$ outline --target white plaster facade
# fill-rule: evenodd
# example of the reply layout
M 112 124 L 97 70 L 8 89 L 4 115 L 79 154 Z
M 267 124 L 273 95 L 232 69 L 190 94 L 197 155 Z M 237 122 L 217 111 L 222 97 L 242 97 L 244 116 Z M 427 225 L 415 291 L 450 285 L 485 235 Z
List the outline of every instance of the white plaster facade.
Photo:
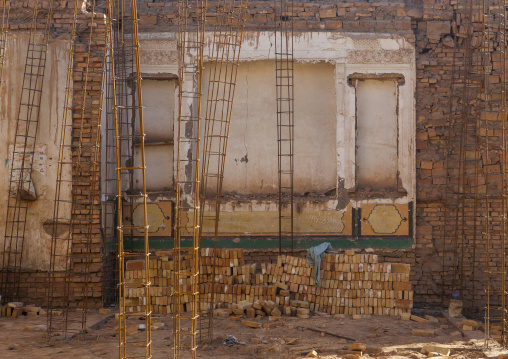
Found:
M 69 39 L 51 39 L 48 45 L 47 60 L 41 102 L 48 106 L 41 106 L 38 129 L 37 144 L 44 146 L 45 154 L 42 165 L 46 168 L 45 173 L 34 170 L 31 175 L 37 196 L 37 200 L 28 202 L 28 208 L 23 255 L 23 268 L 34 270 L 49 270 L 51 239 L 51 227 L 46 224 L 52 222 L 55 196 L 61 127 L 64 112 L 67 70 L 69 61 Z M 0 159 L 2 160 L 0 174 L 0 249 L 4 249 L 4 240 L 10 170 L 9 169 L 9 146 L 13 144 L 16 129 L 25 62 L 20 60 L 26 57 L 29 37 L 29 33 L 14 33 L 8 35 L 5 61 L 2 82 L 0 102 Z M 62 198 L 70 198 L 70 182 L 66 181 L 62 189 Z M 71 176 L 71 170 L 69 165 L 63 175 L 64 180 L 69 180 Z M 62 209 L 62 216 L 70 217 L 70 205 Z M 67 159 L 70 154 L 66 151 Z
M 398 159 L 397 163 L 400 193 L 394 196 L 351 196 L 349 203 L 355 208 L 367 203 L 389 203 L 406 204 L 415 201 L 415 118 L 414 95 L 416 79 L 415 58 L 413 45 L 400 36 L 385 34 L 318 32 L 295 33 L 294 44 L 294 60 L 301 63 L 327 62 L 335 67 L 336 118 L 336 152 L 337 186 L 342 185 L 351 194 L 355 193 L 356 175 L 355 171 L 356 163 L 355 149 L 356 143 L 356 90 L 348 80 L 352 76 L 360 75 L 374 77 L 382 75 L 402 78 L 398 85 L 397 102 Z M 141 72 L 145 74 L 177 75 L 178 70 L 176 40 L 174 33 L 151 33 L 140 35 Z M 246 32 L 240 55 L 240 62 L 245 62 L 274 60 L 274 32 Z M 277 211 L 277 203 L 272 200 L 223 201 L 222 211 Z M 328 197 L 322 200 L 304 202 L 300 208 L 301 212 L 330 211 L 346 208 L 339 200 Z M 210 51 L 212 33 L 206 33 L 205 62 Z M 314 172 L 307 175 L 319 175 Z M 235 155 L 228 152 L 228 156 Z M 174 117 L 175 127 L 177 122 Z

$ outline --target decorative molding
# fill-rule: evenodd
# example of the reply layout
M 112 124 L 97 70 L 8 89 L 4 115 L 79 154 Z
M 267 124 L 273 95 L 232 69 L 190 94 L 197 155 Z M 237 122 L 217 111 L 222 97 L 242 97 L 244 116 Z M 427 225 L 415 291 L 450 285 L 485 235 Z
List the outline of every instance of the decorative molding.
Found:
M 347 59 L 347 63 L 362 64 L 406 64 L 413 63 L 413 51 L 409 50 L 376 50 L 372 51 L 358 50 L 353 50 L 348 52 Z

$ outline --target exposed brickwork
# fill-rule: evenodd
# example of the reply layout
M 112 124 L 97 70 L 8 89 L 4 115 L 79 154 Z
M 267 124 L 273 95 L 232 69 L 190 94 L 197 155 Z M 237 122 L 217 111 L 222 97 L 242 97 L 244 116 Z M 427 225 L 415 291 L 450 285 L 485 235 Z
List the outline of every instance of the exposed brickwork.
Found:
M 454 247 L 452 239 L 444 234 L 445 218 L 447 211 L 445 198 L 447 169 L 445 161 L 450 88 L 453 54 L 457 50 L 450 35 L 456 25 L 454 21 L 457 2 L 442 0 L 426 0 L 420 3 L 415 1 L 399 2 L 341 2 L 319 1 L 295 4 L 295 30 L 361 32 L 388 32 L 403 35 L 415 44 L 417 69 L 416 100 L 417 131 L 416 136 L 417 164 L 416 247 L 409 250 L 374 250 L 383 262 L 401 262 L 411 264 L 410 280 L 415 292 L 415 303 L 430 305 L 442 305 L 442 298 L 449 299 L 454 283 L 453 251 Z M 157 2 L 139 1 L 140 31 L 147 32 L 175 31 L 177 1 Z M 272 2 L 250 1 L 246 23 L 246 31 L 273 29 L 274 14 Z M 27 279 L 23 284 L 28 298 L 38 298 L 43 291 L 45 273 L 26 273 Z M 245 250 L 245 263 L 260 262 L 276 262 L 278 251 Z M 63 32 L 69 28 L 69 7 L 54 15 L 57 28 Z M 21 21 L 12 21 L 11 31 L 24 30 L 29 26 Z M 476 263 L 467 263 L 481 268 L 482 256 L 478 254 Z M 209 23 L 213 24 L 213 8 L 209 8 Z M 481 294 L 481 283 L 476 280 L 477 290 Z M 98 239 L 94 251 L 99 255 Z M 470 300 L 470 293 L 465 290 L 466 300 Z M 296 255 L 304 256 L 305 251 L 298 251 Z M 471 258 L 471 253 L 466 252 L 465 259 Z M 468 289 L 474 281 L 466 282 Z M 82 61 L 78 54 L 75 61 Z M 65 1 L 58 4 L 69 6 Z M 81 79 L 74 80 L 77 86 Z
M 294 29 L 298 31 L 308 30 L 317 31 L 331 31 L 335 30 L 353 32 L 386 32 L 402 34 L 410 39 L 414 36 L 411 31 L 411 20 L 406 11 L 404 2 L 349 2 L 318 1 L 314 2 L 294 2 L 293 15 L 295 16 Z M 140 31 L 149 32 L 174 31 L 177 25 L 177 1 L 160 2 L 138 1 L 138 11 L 140 15 Z M 274 3 L 269 1 L 249 1 L 245 27 L 247 31 L 256 30 L 273 30 L 275 17 L 274 12 Z M 207 20 L 210 25 L 215 24 L 215 16 L 214 1 L 209 1 L 208 5 Z
M 204 311 L 211 309 L 211 292 L 215 293 L 214 300 L 216 307 L 228 307 L 241 301 L 271 300 L 279 306 L 284 314 L 290 305 L 290 300 L 304 301 L 311 311 L 338 314 L 356 315 L 361 314 L 398 315 L 409 312 L 413 305 L 413 293 L 409 279 L 410 265 L 395 263 L 379 262 L 378 255 L 368 254 L 357 254 L 353 251 L 347 251 L 343 254 L 326 254 L 322 259 L 319 273 L 315 273 L 316 268 L 308 264 L 306 259 L 287 255 L 279 255 L 274 263 L 259 262 L 251 265 L 245 263 L 242 249 L 201 249 L 200 263 L 199 308 Z M 171 251 L 156 252 L 156 258 L 150 259 L 151 302 L 154 313 L 166 314 L 175 309 L 169 298 L 174 277 L 174 264 Z M 126 312 L 140 312 L 145 303 L 144 290 L 140 282 L 144 275 L 144 260 L 131 260 L 126 263 L 126 280 L 129 285 L 126 296 Z M 181 306 L 180 311 L 190 311 L 190 297 L 184 297 Z M 183 287 L 190 288 L 190 279 L 181 279 Z M 183 269 L 190 267 L 190 260 L 183 260 Z M 316 285 L 315 278 L 319 278 L 319 285 Z
M 82 147 L 73 147 L 73 157 L 80 160 L 80 165 L 73 168 L 73 200 L 80 203 L 73 208 L 72 217 L 77 220 L 77 224 L 73 226 L 73 250 L 72 257 L 75 281 L 79 283 L 85 278 L 89 283 L 87 287 L 88 307 L 100 307 L 102 302 L 102 273 L 100 217 L 101 210 L 100 197 L 100 130 L 102 95 L 106 42 L 106 25 L 103 14 L 97 16 L 92 20 L 90 13 L 80 17 L 81 23 L 89 24 L 80 34 L 75 46 L 73 84 L 73 102 L 72 100 L 74 130 L 72 136 L 72 140 L 74 144 L 82 143 Z M 78 287 L 75 297 L 78 301 L 83 295 L 82 289 Z
M 77 29 L 75 42 L 74 69 L 72 80 L 73 89 L 71 105 L 73 126 L 72 135 L 72 155 L 74 162 L 79 158 L 80 165 L 72 168 L 72 199 L 80 203 L 72 209 L 72 218 L 76 219 L 76 223 L 73 227 L 73 247 L 72 260 L 74 264 L 69 287 L 70 306 L 78 306 L 83 296 L 83 282 L 86 274 L 89 280 L 88 291 L 88 307 L 102 307 L 101 279 L 102 267 L 101 257 L 100 204 L 100 149 L 95 146 L 99 138 L 100 107 L 102 96 L 102 85 L 106 39 L 106 26 L 103 14 L 97 14 L 93 20 L 90 13 L 78 11 Z M 46 300 L 49 276 L 47 272 L 41 271 L 23 272 L 20 287 L 20 298 L 27 303 L 47 305 Z M 61 1 L 53 3 L 53 15 L 51 33 L 54 36 L 71 33 L 75 3 L 82 10 L 82 1 L 76 2 Z M 31 28 L 32 3 L 28 2 L 12 1 L 11 5 L 10 32 L 25 31 Z M 59 293 L 54 293 L 54 306 L 62 305 L 63 274 L 57 273 L 55 287 Z M 44 1 L 38 17 L 42 21 L 46 17 L 49 2 Z M 89 43 L 90 27 L 93 27 L 92 41 Z M 93 219 L 89 225 L 84 219 Z M 84 145 L 80 147 L 76 146 L 80 141 Z

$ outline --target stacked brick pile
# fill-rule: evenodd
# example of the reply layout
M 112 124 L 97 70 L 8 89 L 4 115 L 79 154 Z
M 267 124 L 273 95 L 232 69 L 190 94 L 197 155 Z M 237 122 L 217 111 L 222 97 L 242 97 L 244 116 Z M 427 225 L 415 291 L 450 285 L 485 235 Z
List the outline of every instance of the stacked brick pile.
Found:
M 9 317 L 16 318 L 20 316 L 20 315 L 31 316 L 45 315 L 46 311 L 40 307 L 36 306 L 32 304 L 26 305 L 22 302 L 10 302 L 5 305 L 0 306 L 0 317 Z M 55 311 L 57 315 L 61 315 L 61 311 Z
M 215 301 L 217 307 L 230 307 L 234 304 L 246 301 L 252 303 L 259 301 L 271 301 L 278 305 L 282 313 L 291 313 L 291 307 L 300 307 L 304 305 L 312 311 L 334 314 L 359 315 L 363 314 L 396 315 L 410 312 L 413 300 L 413 294 L 409 280 L 410 265 L 396 263 L 379 263 L 377 255 L 367 254 L 356 254 L 352 251 L 347 251 L 343 254 L 328 254 L 322 259 L 319 286 L 314 281 L 314 268 L 308 264 L 305 259 L 286 255 L 279 256 L 277 263 L 261 264 L 259 269 L 256 264 L 245 265 L 242 250 L 220 250 L 202 249 L 200 261 L 200 307 L 203 311 L 209 308 L 212 287 L 213 271 L 215 264 Z M 171 289 L 174 272 L 174 263 L 171 259 L 171 252 L 157 252 L 158 258 L 150 260 L 150 275 L 152 283 L 151 298 L 154 313 L 171 313 Z M 143 288 L 128 288 L 126 305 L 128 312 L 138 312 L 144 303 L 142 296 Z M 136 283 L 143 275 L 143 270 L 138 264 L 142 261 L 132 260 L 126 264 L 126 279 L 128 283 Z M 186 269 L 190 263 L 184 259 L 182 269 Z M 189 307 L 188 302 L 183 304 L 181 310 L 186 311 Z M 191 283 L 183 282 L 184 286 Z

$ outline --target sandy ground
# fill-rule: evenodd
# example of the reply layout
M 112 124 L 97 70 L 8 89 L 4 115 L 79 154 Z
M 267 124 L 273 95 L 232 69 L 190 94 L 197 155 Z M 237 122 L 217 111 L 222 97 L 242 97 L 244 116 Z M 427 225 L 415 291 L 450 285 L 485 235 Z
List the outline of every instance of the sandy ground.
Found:
M 338 319 L 328 316 L 315 315 L 308 319 L 300 319 L 282 316 L 283 326 L 271 329 L 251 328 L 241 325 L 240 321 L 229 318 L 215 318 L 214 341 L 207 349 L 199 348 L 198 357 L 203 358 L 294 358 L 305 357 L 310 351 L 315 350 L 321 358 L 355 358 L 339 351 L 346 350 L 352 342 L 319 332 L 321 330 L 353 338 L 358 342 L 367 343 L 367 349 L 361 358 L 423 358 L 427 356 L 420 353 L 422 346 L 427 343 L 435 343 L 452 349 L 452 358 L 495 358 L 502 353 L 508 355 L 508 351 L 501 351 L 498 345 L 493 342 L 489 345 L 490 349 L 485 349 L 483 335 L 480 331 L 466 332 L 466 338 L 456 334 L 457 328 L 451 323 L 430 323 L 426 324 L 390 317 L 372 316 L 354 320 L 350 318 Z M 98 358 L 118 358 L 118 340 L 115 329 L 117 322 L 111 315 L 103 315 L 93 312 L 88 315 L 88 324 L 103 323 L 94 326 L 84 338 L 64 340 L 48 340 L 43 327 L 46 323 L 46 316 L 9 318 L 0 318 L 0 359 L 21 358 L 77 358 L 81 359 Z M 153 358 L 172 358 L 172 317 L 168 315 L 159 317 L 165 325 L 159 330 L 152 331 L 153 349 Z M 436 335 L 430 337 L 413 336 L 411 331 L 415 329 L 433 329 Z M 234 335 L 240 343 L 230 346 L 222 345 L 228 335 Z M 139 331 L 128 338 L 142 340 L 144 333 Z M 301 327 L 318 329 L 317 333 Z M 270 323 L 265 317 L 260 323 Z M 136 325 L 136 319 L 131 319 L 132 323 Z

